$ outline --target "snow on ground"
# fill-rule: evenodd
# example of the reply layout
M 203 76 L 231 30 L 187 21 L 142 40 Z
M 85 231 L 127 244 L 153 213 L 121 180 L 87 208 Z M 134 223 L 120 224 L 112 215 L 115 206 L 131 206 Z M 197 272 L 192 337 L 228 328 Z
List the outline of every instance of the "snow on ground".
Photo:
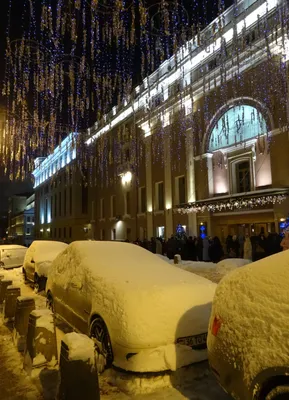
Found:
M 207 361 L 179 369 L 175 372 L 154 374 L 134 374 L 111 369 L 99 377 L 102 400 L 182 400 L 186 399 L 195 400 L 229 400 L 228 396 L 224 393 L 209 370 Z M 31 379 L 22 370 L 22 357 L 12 343 L 12 334 L 0 320 L 0 394 L 1 400 L 54 400 L 58 381 L 58 371 L 49 369 L 35 370 Z M 37 309 L 45 308 L 46 301 L 43 293 L 35 294 L 32 288 L 24 283 L 22 273 L 22 268 L 0 272 L 7 279 L 13 279 L 13 284 L 21 287 L 21 295 L 34 297 Z M 60 345 L 65 333 L 72 332 L 71 328 L 61 321 L 57 320 L 56 325 L 58 348 L 60 354 Z M 4 374 L 4 370 L 9 372 L 9 376 Z
M 247 260 L 238 258 L 231 258 L 225 259 L 221 261 L 217 264 L 210 262 L 191 261 L 181 260 L 180 264 L 174 264 L 174 260 L 169 259 L 165 256 L 161 255 L 156 255 L 160 258 L 167 262 L 176 266 L 177 267 L 195 274 L 203 277 L 216 283 L 219 283 L 222 278 L 227 274 L 233 270 L 240 267 L 244 266 L 252 262 L 251 260 Z

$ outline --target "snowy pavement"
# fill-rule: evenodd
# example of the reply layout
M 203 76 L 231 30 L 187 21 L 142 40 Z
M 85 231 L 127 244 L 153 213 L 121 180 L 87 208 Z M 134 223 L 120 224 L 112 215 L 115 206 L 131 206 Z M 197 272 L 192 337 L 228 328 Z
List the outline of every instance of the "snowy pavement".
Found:
M 165 399 L 172 400 L 186 399 L 197 400 L 229 400 L 230 398 L 218 385 L 209 368 L 207 362 L 202 362 L 179 370 L 170 374 L 166 373 L 150 375 L 146 374 L 134 374 L 111 370 L 106 371 L 104 375 L 100 376 L 101 399 L 108 400 L 144 399 L 157 400 Z M 28 377 L 22 369 L 22 357 L 17 351 L 12 342 L 12 335 L 8 328 L 1 322 L 0 327 L 0 386 L 1 400 L 54 400 L 57 386 L 57 371 L 49 370 L 35 371 L 32 378 Z M 6 278 L 13 279 L 13 284 L 21 287 L 21 294 L 25 296 L 31 296 L 35 297 L 36 308 L 45 308 L 46 300 L 42 294 L 35 294 L 29 285 L 24 285 L 21 268 L 2 272 Z M 63 323 L 57 320 L 57 338 L 59 352 L 61 340 L 65 333 L 72 330 Z M 219 280 L 219 275 L 208 269 L 204 271 L 207 278 L 211 277 L 215 282 Z M 200 268 L 195 273 L 204 276 Z

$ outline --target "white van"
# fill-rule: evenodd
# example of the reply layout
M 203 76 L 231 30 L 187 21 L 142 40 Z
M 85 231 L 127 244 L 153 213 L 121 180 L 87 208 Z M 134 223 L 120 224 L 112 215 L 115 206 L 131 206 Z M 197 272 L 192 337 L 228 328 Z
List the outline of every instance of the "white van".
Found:
M 0 245 L 0 267 L 2 267 L 6 269 L 12 268 L 19 267 L 23 265 L 27 249 L 26 247 L 19 245 L 11 244 L 9 245 Z

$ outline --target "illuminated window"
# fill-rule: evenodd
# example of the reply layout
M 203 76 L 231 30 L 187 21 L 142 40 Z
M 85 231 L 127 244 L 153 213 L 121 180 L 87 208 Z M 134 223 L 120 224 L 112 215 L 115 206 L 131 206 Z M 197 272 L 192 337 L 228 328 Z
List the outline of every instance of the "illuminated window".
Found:
M 217 122 L 214 127 L 211 134 L 209 144 L 209 151 L 213 151 L 247 141 L 263 134 L 267 133 L 267 125 L 264 118 L 256 108 L 248 105 L 244 105 L 240 106 L 235 106 L 226 111 Z

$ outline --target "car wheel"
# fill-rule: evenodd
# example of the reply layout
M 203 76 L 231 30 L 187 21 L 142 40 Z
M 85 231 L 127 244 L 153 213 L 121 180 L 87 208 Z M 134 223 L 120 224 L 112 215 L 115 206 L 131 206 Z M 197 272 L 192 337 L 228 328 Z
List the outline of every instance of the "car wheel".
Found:
M 289 385 L 284 384 L 286 385 L 281 385 L 276 387 L 266 395 L 266 400 L 287 400 L 289 397 Z
M 53 312 L 54 312 L 54 305 L 53 298 L 51 294 L 52 293 L 48 293 L 46 299 L 46 307 Z
M 111 342 L 108 330 L 104 321 L 100 317 L 96 317 L 91 323 L 90 328 L 90 337 L 94 340 L 96 349 L 98 354 L 97 366 L 99 374 L 106 369 L 111 367 L 113 360 L 113 354 Z

